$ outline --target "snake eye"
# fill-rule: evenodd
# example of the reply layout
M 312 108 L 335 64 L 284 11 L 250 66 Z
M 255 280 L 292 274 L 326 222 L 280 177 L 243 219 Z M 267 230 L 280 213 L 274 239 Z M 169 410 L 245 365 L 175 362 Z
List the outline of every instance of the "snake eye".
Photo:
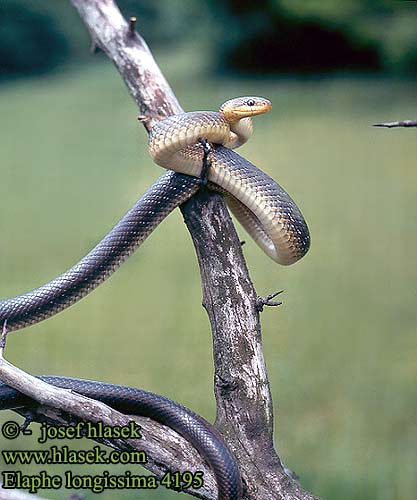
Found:
M 255 101 L 253 99 L 249 99 L 247 102 L 248 107 L 249 106 L 253 106 L 255 105 Z

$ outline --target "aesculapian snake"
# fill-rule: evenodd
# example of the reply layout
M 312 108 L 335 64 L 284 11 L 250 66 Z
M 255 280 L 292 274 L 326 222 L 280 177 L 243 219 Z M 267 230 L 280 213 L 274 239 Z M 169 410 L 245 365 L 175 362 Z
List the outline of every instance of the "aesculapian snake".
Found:
M 210 152 L 210 166 L 208 170 L 208 187 L 224 193 L 231 209 L 258 245 L 276 262 L 287 265 L 297 261 L 308 251 L 310 243 L 308 228 L 301 213 L 289 195 L 272 179 L 248 161 L 231 150 L 247 141 L 252 132 L 252 116 L 267 112 L 272 106 L 268 100 L 257 97 L 241 97 L 225 102 L 217 112 L 202 111 L 175 115 L 159 122 L 150 130 L 149 151 L 155 162 L 169 170 L 155 182 L 133 207 L 99 243 L 96 247 L 68 271 L 46 284 L 26 294 L 0 301 L 0 325 L 6 323 L 9 332 L 41 321 L 65 309 L 92 291 L 116 270 L 140 245 L 167 215 L 197 192 L 201 184 L 200 176 L 203 163 L 203 148 L 197 142 L 204 140 L 216 145 Z M 199 417 L 176 403 L 154 394 L 110 384 L 58 377 L 46 377 L 47 381 L 102 401 L 124 412 L 149 416 L 173 428 L 194 445 L 207 460 L 213 469 L 218 487 L 218 498 L 224 500 L 238 500 L 241 496 L 241 483 L 236 463 L 217 431 Z M 9 408 L 12 401 L 22 402 L 16 392 L 4 385 L 0 385 L 0 408 Z

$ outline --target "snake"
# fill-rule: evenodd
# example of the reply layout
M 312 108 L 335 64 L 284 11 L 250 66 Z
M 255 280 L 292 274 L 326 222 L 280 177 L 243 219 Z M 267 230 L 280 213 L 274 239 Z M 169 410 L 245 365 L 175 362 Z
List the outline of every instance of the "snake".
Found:
M 150 187 L 135 204 L 90 252 L 66 272 L 36 289 L 18 296 L 0 300 L 0 323 L 10 332 L 38 323 L 62 311 L 87 295 L 103 282 L 129 257 L 170 213 L 189 199 L 204 185 L 209 189 L 222 193 L 234 215 L 263 251 L 276 262 L 283 265 L 294 264 L 306 254 L 310 246 L 310 237 L 308 227 L 300 210 L 286 191 L 268 175 L 233 150 L 248 141 L 253 131 L 252 117 L 269 111 L 273 104 L 266 98 L 250 96 L 231 99 L 222 104 L 218 111 L 198 111 L 175 114 L 157 122 L 150 131 L 148 146 L 149 152 L 155 163 L 167 169 Z M 238 500 L 241 496 L 241 482 L 236 463 L 216 430 L 211 426 L 201 431 L 201 418 L 161 396 L 143 391 L 90 381 L 61 377 L 48 380 L 110 404 L 123 411 L 134 410 L 134 414 L 143 415 L 156 403 L 159 421 L 173 427 L 198 449 L 213 468 L 218 488 L 218 498 L 224 500 Z M 0 409 L 11 398 L 9 389 L 0 388 Z M 170 407 L 187 416 L 179 424 L 172 421 Z M 201 147 L 200 140 L 211 146 L 207 172 L 203 168 L 208 151 Z M 217 444 L 210 443 L 202 436 L 206 431 Z
M 146 391 L 130 387 L 107 383 L 76 378 L 55 376 L 43 376 L 38 378 L 48 383 L 64 389 L 73 390 L 85 396 L 102 402 L 117 410 L 130 415 L 136 415 L 149 418 L 172 429 L 191 443 L 204 458 L 214 473 L 217 485 L 219 500 L 239 500 L 242 495 L 242 485 L 239 470 L 235 459 L 219 431 L 203 418 L 182 405 L 162 396 Z M 0 409 L 11 409 L 16 410 L 34 407 L 36 403 L 27 396 L 0 382 Z

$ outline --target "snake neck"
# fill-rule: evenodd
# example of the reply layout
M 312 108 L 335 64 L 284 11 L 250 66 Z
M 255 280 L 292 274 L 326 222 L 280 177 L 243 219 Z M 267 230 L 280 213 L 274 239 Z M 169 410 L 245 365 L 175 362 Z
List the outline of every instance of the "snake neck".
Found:
M 239 147 L 243 144 L 248 141 L 251 136 L 253 131 L 253 126 L 251 117 L 246 117 L 233 121 L 229 121 L 230 130 L 230 134 L 229 141 L 223 144 L 226 147 L 230 149 L 234 149 Z

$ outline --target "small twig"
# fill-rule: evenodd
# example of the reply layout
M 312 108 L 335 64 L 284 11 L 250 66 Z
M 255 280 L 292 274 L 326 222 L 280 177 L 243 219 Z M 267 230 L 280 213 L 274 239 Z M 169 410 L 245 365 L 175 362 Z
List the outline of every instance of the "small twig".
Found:
M 208 173 L 211 163 L 211 162 L 208 157 L 212 149 L 209 143 L 204 139 L 200 139 L 199 142 L 202 145 L 204 154 L 203 157 L 203 162 L 202 169 L 200 175 L 201 182 L 202 186 L 206 186 L 208 182 Z
M 1 337 L 0 340 L 0 357 L 4 356 L 3 355 L 3 352 L 6 345 L 7 331 L 7 319 L 6 319 L 3 324 Z
M 128 32 L 130 37 L 134 37 L 136 33 L 136 23 L 137 19 L 135 16 L 131 16 L 129 20 L 129 30 Z
M 258 312 L 262 312 L 265 305 L 266 306 L 270 306 L 274 307 L 276 306 L 283 305 L 281 301 L 277 302 L 271 300 L 283 292 L 285 290 L 280 290 L 280 291 L 273 293 L 270 294 L 264 297 L 257 297 L 256 304 L 256 308 Z
M 417 120 L 404 120 L 402 121 L 386 122 L 373 124 L 373 126 L 378 127 L 392 128 L 397 127 L 417 127 Z
M 24 422 L 21 424 L 20 428 L 21 432 L 25 432 L 33 421 L 34 421 L 33 417 L 30 413 L 26 415 L 25 418 Z

